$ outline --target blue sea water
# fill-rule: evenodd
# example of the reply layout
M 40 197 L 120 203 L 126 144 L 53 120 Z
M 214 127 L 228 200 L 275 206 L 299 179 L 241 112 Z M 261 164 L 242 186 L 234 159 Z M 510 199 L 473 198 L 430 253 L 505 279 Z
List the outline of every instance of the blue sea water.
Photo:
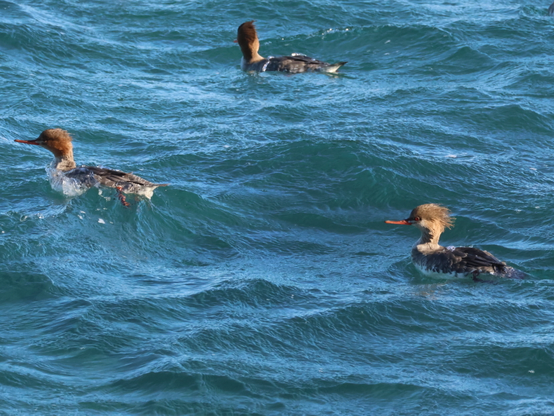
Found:
M 554 415 L 553 155 L 554 115 L 554 20 L 545 12 L 549 4 L 534 0 L 482 1 L 245 1 L 24 1 L 0 0 L 0 332 L 0 414 L 319 415 Z M 410 248 L 419 235 L 414 228 L 387 225 L 382 221 L 404 219 L 416 205 L 432 202 L 448 205 L 458 220 L 441 238 L 444 245 L 476 245 L 528 274 L 525 280 L 501 280 L 494 284 L 430 279 L 419 274 L 410 261 Z M 42 148 L 15 143 L 14 139 L 35 139 L 43 129 L 61 127 L 73 133 L 76 162 L 121 169 L 170 186 L 156 190 L 151 200 L 128 198 L 132 207 L 124 208 L 113 191 L 92 189 L 75 198 L 51 189 L 45 170 L 52 156 Z M 329 62 L 349 61 L 338 76 L 314 75 L 250 74 L 240 71 L 240 51 L 234 41 L 239 24 L 255 18 L 263 56 L 301 52 Z

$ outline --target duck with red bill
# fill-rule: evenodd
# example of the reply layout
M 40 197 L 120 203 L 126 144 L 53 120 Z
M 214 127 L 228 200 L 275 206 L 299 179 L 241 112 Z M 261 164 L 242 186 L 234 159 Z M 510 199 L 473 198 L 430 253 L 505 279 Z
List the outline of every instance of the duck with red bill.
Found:
M 513 278 L 523 278 L 525 274 L 507 265 L 487 251 L 471 247 L 444 247 L 439 244 L 439 238 L 446 228 L 452 228 L 454 218 L 450 217 L 450 211 L 446 207 L 436 204 L 424 204 L 415 208 L 407 219 L 398 221 L 384 221 L 388 224 L 405 225 L 412 225 L 420 230 L 421 236 L 412 249 L 412 259 L 415 266 L 424 274 L 428 276 L 442 278 L 471 277 L 475 280 L 480 280 L 477 276 L 486 274 L 500 277 Z
M 94 166 L 77 166 L 74 160 L 73 153 L 72 137 L 68 132 L 58 128 L 54 129 L 48 129 L 42 132 L 36 140 L 26 140 L 16 139 L 15 142 L 40 146 L 53 153 L 54 159 L 50 168 L 56 172 L 56 178 L 69 179 L 74 181 L 81 186 L 87 188 L 94 186 L 99 187 L 106 187 L 116 189 L 120 200 L 125 200 L 120 197 L 121 193 L 132 193 L 151 197 L 155 188 L 162 186 L 167 186 L 167 184 L 161 184 L 153 183 L 133 174 L 106 168 Z

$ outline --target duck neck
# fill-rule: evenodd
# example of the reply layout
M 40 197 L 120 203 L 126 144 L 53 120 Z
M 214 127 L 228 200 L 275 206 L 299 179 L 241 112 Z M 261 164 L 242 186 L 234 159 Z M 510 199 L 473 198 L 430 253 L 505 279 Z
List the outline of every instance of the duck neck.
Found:
M 421 229 L 421 238 L 417 241 L 416 245 L 427 245 L 431 247 L 435 247 L 439 246 L 439 240 L 440 236 L 444 230 L 440 227 L 433 227 Z
M 257 47 L 250 45 L 245 45 L 244 48 L 241 44 L 241 50 L 243 55 L 243 59 L 249 64 L 263 60 L 265 58 L 258 54 L 259 43 L 258 43 Z
M 72 150 L 68 151 L 63 154 L 55 155 L 55 159 L 52 163 L 52 167 L 58 170 L 67 171 L 75 168 L 76 166 L 74 159 Z

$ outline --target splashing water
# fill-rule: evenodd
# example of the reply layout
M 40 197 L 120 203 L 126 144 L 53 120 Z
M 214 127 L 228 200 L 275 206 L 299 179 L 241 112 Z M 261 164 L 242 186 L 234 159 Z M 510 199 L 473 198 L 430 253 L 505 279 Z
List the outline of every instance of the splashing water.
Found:
M 62 193 L 67 196 L 73 197 L 78 196 L 84 193 L 89 187 L 78 180 L 74 178 L 68 178 L 65 173 L 57 169 L 51 167 L 47 167 L 46 171 L 51 185 L 54 190 Z

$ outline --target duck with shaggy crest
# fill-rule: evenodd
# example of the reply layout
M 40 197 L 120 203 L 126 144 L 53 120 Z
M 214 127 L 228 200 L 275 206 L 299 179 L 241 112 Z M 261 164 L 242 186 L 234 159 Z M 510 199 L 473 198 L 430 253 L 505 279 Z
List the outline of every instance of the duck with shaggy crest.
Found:
M 71 180 L 78 186 L 82 188 L 101 187 L 99 186 L 117 189 L 118 197 L 125 206 L 129 205 L 125 200 L 123 193 L 132 193 L 151 197 L 154 189 L 161 186 L 167 186 L 167 184 L 158 184 L 150 182 L 134 174 L 106 168 L 94 166 L 77 166 L 74 160 L 73 153 L 72 137 L 67 131 L 59 128 L 44 130 L 36 140 L 14 140 L 16 142 L 43 147 L 53 153 L 54 159 L 50 167 L 55 177 L 62 180 L 67 179 Z
M 245 71 L 254 71 L 258 72 L 277 71 L 291 73 L 316 72 L 336 73 L 340 67 L 348 62 L 340 62 L 332 64 L 317 60 L 301 54 L 293 54 L 290 56 L 282 56 L 265 58 L 259 55 L 258 51 L 260 45 L 256 29 L 253 21 L 243 23 L 239 26 L 236 41 L 240 46 L 243 56 L 241 60 L 241 68 Z
M 479 282 L 478 275 L 485 274 L 510 278 L 523 278 L 525 274 L 508 266 L 490 253 L 486 251 L 471 247 L 446 247 L 439 245 L 439 239 L 444 230 L 452 227 L 454 218 L 450 216 L 450 210 L 442 205 L 434 204 L 424 204 L 413 209 L 408 218 L 400 221 L 384 221 L 389 224 L 412 225 L 421 230 L 421 237 L 414 245 L 412 249 L 412 259 L 415 266 L 424 274 L 428 276 L 441 278 L 464 277 L 468 276 Z

